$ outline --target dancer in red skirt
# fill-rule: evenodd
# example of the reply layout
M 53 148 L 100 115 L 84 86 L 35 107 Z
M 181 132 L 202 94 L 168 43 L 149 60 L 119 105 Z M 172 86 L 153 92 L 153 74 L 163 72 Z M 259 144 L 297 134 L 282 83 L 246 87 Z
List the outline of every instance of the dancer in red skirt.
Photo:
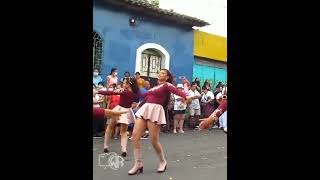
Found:
M 145 96 L 143 105 L 140 108 L 136 113 L 137 118 L 134 127 L 132 137 L 134 156 L 135 160 L 133 168 L 128 172 L 129 175 L 133 175 L 139 172 L 143 172 L 143 166 L 141 158 L 141 146 L 140 139 L 146 128 L 148 128 L 150 136 L 149 137 L 152 144 L 155 150 L 160 161 L 157 171 L 158 173 L 165 172 L 167 163 L 165 159 L 162 147 L 159 141 L 159 136 L 161 125 L 166 124 L 166 120 L 164 108 L 168 105 L 168 100 L 170 97 L 170 93 L 173 93 L 183 98 L 183 101 L 187 99 L 185 93 L 179 90 L 171 84 L 173 78 L 169 70 L 162 69 L 158 75 L 158 79 L 159 85 L 151 89 L 146 93 L 141 96 Z
M 109 122 L 105 133 L 104 150 L 105 153 L 109 152 L 108 147 L 109 149 L 109 143 L 111 135 L 113 128 L 118 124 L 116 123 L 120 123 L 121 145 L 122 156 L 125 157 L 127 154 L 127 141 L 128 139 L 127 134 L 128 124 L 134 123 L 135 119 L 135 117 L 131 107 L 132 107 L 133 102 L 139 97 L 139 91 L 138 87 L 137 82 L 135 79 L 127 78 L 126 77 L 123 83 L 123 88 L 122 90 L 114 91 L 100 91 L 97 93 L 104 95 L 120 95 L 120 101 L 119 105 L 118 105 L 112 109 L 116 111 L 120 111 L 123 110 L 128 112 L 126 113 L 121 115 L 118 120 L 111 118 Z

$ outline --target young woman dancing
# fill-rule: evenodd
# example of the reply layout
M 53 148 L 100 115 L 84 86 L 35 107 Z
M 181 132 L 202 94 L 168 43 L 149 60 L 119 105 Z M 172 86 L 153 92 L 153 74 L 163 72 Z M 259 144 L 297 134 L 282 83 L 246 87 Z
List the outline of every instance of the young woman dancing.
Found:
M 158 166 L 157 172 L 160 173 L 165 172 L 167 163 L 165 159 L 162 147 L 159 141 L 159 136 L 161 125 L 166 124 L 166 120 L 164 108 L 167 104 L 170 97 L 170 93 L 173 93 L 179 96 L 184 100 L 188 99 L 187 98 L 185 93 L 179 90 L 171 84 L 173 78 L 169 70 L 162 69 L 158 76 L 158 80 L 159 84 L 155 87 L 151 89 L 146 93 L 141 95 L 145 97 L 143 102 L 139 105 L 143 104 L 140 108 L 136 113 L 137 118 L 134 127 L 132 137 L 134 156 L 135 160 L 133 168 L 127 174 L 132 175 L 143 172 L 143 166 L 141 158 L 141 154 L 140 139 L 146 128 L 148 128 L 150 141 L 154 148 L 160 161 L 159 168 Z
M 118 111 L 129 111 L 125 114 L 123 114 L 119 117 L 119 121 L 113 118 L 111 118 L 109 122 L 105 133 L 104 150 L 105 153 L 109 152 L 108 147 L 109 149 L 109 143 L 111 135 L 112 131 L 113 133 L 113 128 L 118 124 L 116 123 L 120 123 L 121 146 L 122 155 L 124 158 L 127 154 L 127 134 L 128 124 L 133 123 L 134 123 L 135 119 L 135 117 L 131 107 L 132 107 L 133 102 L 139 97 L 139 91 L 137 83 L 135 79 L 125 78 L 124 82 L 123 83 L 123 89 L 115 91 L 99 91 L 98 94 L 107 95 L 120 95 L 120 104 L 113 108 L 113 110 Z

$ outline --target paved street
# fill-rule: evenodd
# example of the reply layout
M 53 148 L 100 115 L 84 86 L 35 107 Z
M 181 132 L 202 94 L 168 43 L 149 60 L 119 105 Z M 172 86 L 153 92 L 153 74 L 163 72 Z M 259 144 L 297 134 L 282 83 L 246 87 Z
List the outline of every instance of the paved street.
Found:
M 142 144 L 142 154 L 144 166 L 144 170 L 142 174 L 128 177 L 127 173 L 132 166 L 134 160 L 132 152 L 132 143 L 130 139 L 128 143 L 129 148 L 127 157 L 125 159 L 123 166 L 116 170 L 106 166 L 106 168 L 99 166 L 99 154 L 102 154 L 103 144 L 103 139 L 93 139 L 93 180 L 121 180 L 125 179 L 136 180 L 198 180 L 227 180 L 227 135 L 221 130 L 215 129 L 213 130 L 204 132 L 200 132 L 196 130 L 191 130 L 187 131 L 183 134 L 161 133 L 160 142 L 162 143 L 168 164 L 167 165 L 167 171 L 161 174 L 157 173 L 158 160 L 153 148 L 149 141 L 150 140 L 141 140 Z M 110 148 L 109 150 L 120 154 L 120 139 L 116 140 L 111 140 Z M 100 157 L 100 163 L 104 164 Z

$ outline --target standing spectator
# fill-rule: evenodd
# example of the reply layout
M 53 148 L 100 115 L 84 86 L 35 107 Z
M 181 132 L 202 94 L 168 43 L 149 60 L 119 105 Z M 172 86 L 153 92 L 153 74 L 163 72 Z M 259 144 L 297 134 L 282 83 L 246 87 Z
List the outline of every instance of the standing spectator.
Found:
M 211 91 L 211 85 L 208 79 L 206 79 L 202 88 L 203 90 L 205 88 Z
M 222 93 L 223 95 L 227 95 L 227 84 L 226 84 L 222 86 Z
M 224 95 L 222 95 L 220 86 L 217 86 L 215 91 L 214 94 L 215 97 L 214 106 L 215 109 L 219 106 L 222 99 L 222 96 Z
M 177 85 L 176 82 L 177 84 L 176 77 L 176 76 L 173 76 L 173 78 L 172 85 L 176 86 Z
M 108 88 L 112 86 L 114 84 L 118 85 L 116 84 L 118 84 L 117 69 L 116 68 L 112 68 L 110 73 L 107 77 L 106 86 Z
M 151 87 L 150 86 L 150 82 L 148 81 L 144 81 L 143 87 L 140 88 L 140 93 L 143 94 L 147 92 L 148 92 L 148 91 Z M 141 96 L 139 100 L 141 102 L 142 101 L 144 97 Z
M 194 81 L 197 85 L 196 89 L 200 94 L 201 92 L 200 79 L 199 78 L 195 78 L 195 81 Z
M 189 91 L 189 96 L 191 97 L 192 101 L 190 105 L 189 106 L 189 116 L 190 114 L 189 123 L 189 128 L 193 129 L 194 128 L 198 125 L 199 119 L 200 114 L 201 116 L 201 112 L 199 100 L 202 96 L 201 95 L 196 89 L 197 85 L 195 82 L 193 82 Z
M 123 83 L 125 78 L 130 78 L 130 74 L 127 70 L 124 74 L 124 76 L 121 80 L 122 84 Z
M 219 81 L 217 86 L 216 87 L 216 88 L 220 88 L 222 86 L 222 82 L 220 81 Z
M 184 85 L 184 91 L 187 95 L 188 94 L 190 86 L 190 83 L 187 78 L 183 76 L 182 78 L 181 76 L 183 87 Z
M 102 80 L 102 79 L 100 75 L 99 74 L 99 69 L 98 68 L 94 68 L 93 77 L 93 84 L 95 84 L 95 86 L 98 86 L 98 83 L 103 81 Z
M 215 98 L 214 100 L 214 95 L 209 89 L 205 88 L 204 87 L 202 94 L 201 102 L 202 106 L 203 116 L 205 118 L 210 116 L 210 115 L 214 110 L 214 103 L 213 105 Z
M 214 106 L 215 109 L 219 107 L 223 100 L 223 95 L 221 90 L 222 88 L 221 89 L 222 84 L 218 86 L 217 86 L 216 90 L 214 94 L 215 97 Z M 218 128 L 219 126 L 219 120 L 214 126 L 213 128 Z
M 100 107 L 105 108 L 107 107 L 107 97 L 103 95 L 98 94 L 101 100 L 102 98 L 103 102 Z M 99 82 L 98 84 L 98 88 L 96 89 L 104 91 L 108 90 L 104 87 L 102 82 Z
M 182 97 L 178 96 L 174 94 L 175 103 L 174 104 L 174 122 L 173 133 L 177 133 L 177 127 L 179 123 L 179 128 L 178 132 L 180 133 L 184 133 L 183 128 L 184 121 L 186 109 L 186 105 L 183 101 Z M 184 89 L 182 84 L 178 84 L 177 87 L 181 92 L 184 92 Z
M 225 111 L 219 118 L 219 128 L 223 129 L 225 133 L 226 132 L 227 134 L 227 111 Z M 227 101 L 227 85 L 224 85 L 222 92 L 222 100 L 220 101 L 221 103 L 219 104 L 221 104 L 225 101 Z
M 138 87 L 141 89 L 144 85 L 144 79 L 142 78 L 141 77 L 139 72 L 136 72 L 135 75 L 136 81 L 137 79 Z

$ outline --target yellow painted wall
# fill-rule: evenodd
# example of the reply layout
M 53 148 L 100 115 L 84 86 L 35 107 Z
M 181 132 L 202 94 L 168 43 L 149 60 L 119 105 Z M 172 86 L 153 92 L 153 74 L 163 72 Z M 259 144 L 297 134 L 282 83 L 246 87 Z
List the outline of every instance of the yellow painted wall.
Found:
M 203 57 L 220 61 L 227 62 L 227 38 L 215 35 L 200 31 L 194 30 L 194 55 L 196 56 Z

